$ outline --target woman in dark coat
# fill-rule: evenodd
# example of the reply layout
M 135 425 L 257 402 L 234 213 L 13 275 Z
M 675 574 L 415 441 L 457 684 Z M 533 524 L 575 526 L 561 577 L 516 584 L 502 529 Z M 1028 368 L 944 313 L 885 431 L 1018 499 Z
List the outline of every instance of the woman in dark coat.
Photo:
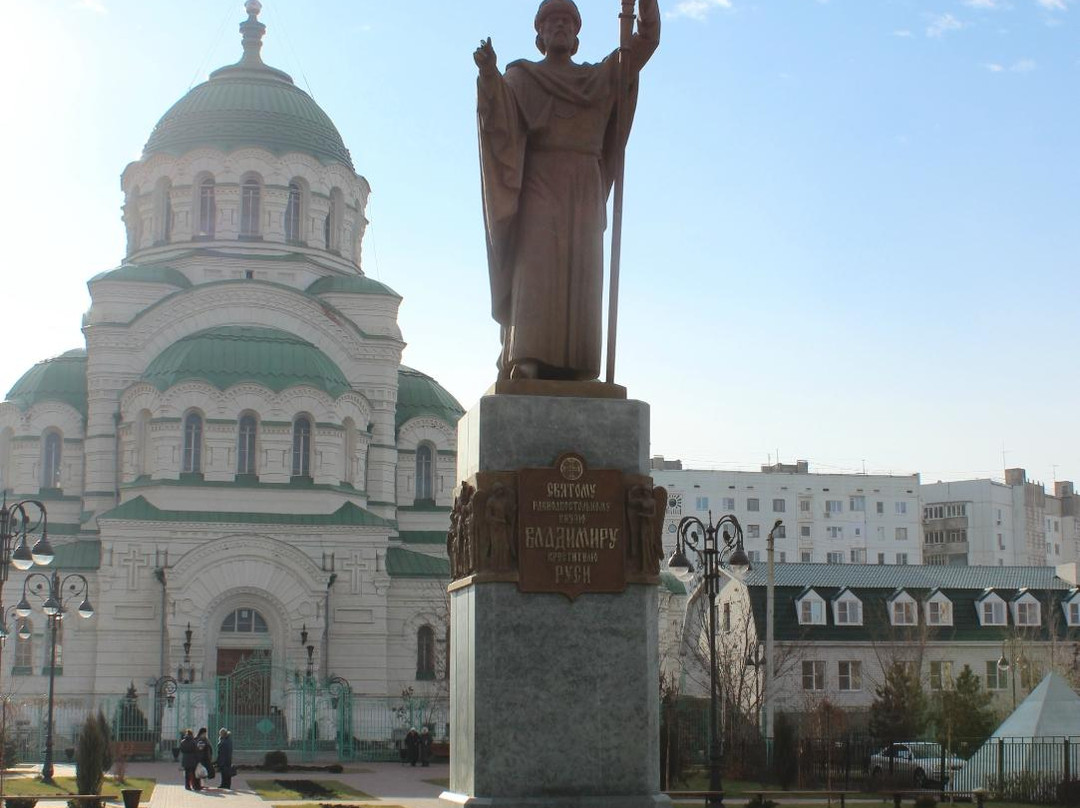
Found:
M 219 729 L 219 738 L 217 746 L 217 764 L 220 774 L 220 787 L 223 789 L 231 789 L 232 767 L 232 754 L 233 744 L 230 731 L 223 727 Z
M 207 773 L 205 777 L 208 779 L 214 776 L 212 759 L 213 751 L 208 738 L 208 732 L 205 727 L 199 729 L 195 739 L 197 750 L 198 763 L 202 764 L 205 768 Z M 202 787 L 201 780 L 198 787 Z
M 420 737 L 415 727 L 409 729 L 405 739 L 405 744 L 408 762 L 415 767 L 419 757 Z
M 185 790 L 200 790 L 201 786 L 195 776 L 195 770 L 198 763 L 198 749 L 193 730 L 189 728 L 185 730 L 179 745 L 181 756 L 181 765 L 185 775 Z

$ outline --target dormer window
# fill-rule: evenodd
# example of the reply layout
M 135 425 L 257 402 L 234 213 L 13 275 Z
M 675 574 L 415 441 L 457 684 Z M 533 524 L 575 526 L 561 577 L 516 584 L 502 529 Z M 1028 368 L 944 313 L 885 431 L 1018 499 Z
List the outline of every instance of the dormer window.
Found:
M 900 592 L 891 599 L 888 604 L 890 616 L 890 621 L 893 626 L 912 626 L 917 625 L 917 614 L 916 603 L 913 597 L 905 592 Z
M 990 592 L 976 602 L 981 626 L 1003 626 L 1007 625 L 1005 601 L 995 593 Z
M 1070 596 L 1063 601 L 1062 605 L 1067 625 L 1071 627 L 1075 627 L 1080 626 L 1080 589 L 1074 589 Z
M 1041 624 L 1041 603 L 1029 592 L 1025 592 L 1012 601 L 1013 619 L 1015 626 L 1037 626 Z
M 812 590 L 810 590 L 796 601 L 799 625 L 826 625 L 824 599 Z
M 863 624 L 862 609 L 862 602 L 849 590 L 845 589 L 833 602 L 833 616 L 835 625 L 853 625 L 858 626 Z
M 929 598 L 925 604 L 925 619 L 928 626 L 953 626 L 953 613 L 951 601 L 941 592 L 937 591 Z

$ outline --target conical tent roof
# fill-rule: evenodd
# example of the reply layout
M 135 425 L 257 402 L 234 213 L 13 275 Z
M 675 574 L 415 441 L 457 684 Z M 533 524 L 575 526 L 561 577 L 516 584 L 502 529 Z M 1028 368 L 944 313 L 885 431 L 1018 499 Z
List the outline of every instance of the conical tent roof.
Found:
M 1080 698 L 1060 675 L 1051 672 L 1044 679 L 998 728 L 952 779 L 948 790 L 967 794 L 976 789 L 986 789 L 1006 797 L 1025 797 L 1029 794 L 1011 794 L 1016 789 L 1047 788 L 1053 790 L 1068 771 L 1073 778 L 1080 769 Z

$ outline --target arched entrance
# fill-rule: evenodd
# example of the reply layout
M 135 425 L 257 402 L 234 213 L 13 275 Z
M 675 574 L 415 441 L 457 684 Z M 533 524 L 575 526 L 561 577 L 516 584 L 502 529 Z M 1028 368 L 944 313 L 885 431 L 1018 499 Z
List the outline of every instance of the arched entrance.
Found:
M 278 681 L 278 693 L 274 688 L 273 646 L 266 618 L 259 610 L 250 606 L 241 606 L 228 612 L 221 621 L 218 632 L 215 671 L 217 713 L 211 721 L 214 726 L 229 728 L 232 733 L 234 748 L 238 750 L 250 750 L 280 748 L 289 738 L 282 710 L 285 697 Z

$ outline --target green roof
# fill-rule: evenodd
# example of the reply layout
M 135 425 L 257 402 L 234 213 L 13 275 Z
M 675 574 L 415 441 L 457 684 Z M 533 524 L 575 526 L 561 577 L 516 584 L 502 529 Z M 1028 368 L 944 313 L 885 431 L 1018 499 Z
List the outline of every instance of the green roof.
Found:
M 1064 621 L 1047 619 L 1046 608 L 1060 610 L 1060 601 L 1069 597 L 1071 585 L 1055 575 L 1052 567 L 964 567 L 877 565 L 776 564 L 775 569 L 775 637 L 783 641 L 836 641 L 870 642 L 902 638 L 907 631 L 916 631 L 935 642 L 980 641 L 996 643 L 1016 633 L 1016 626 L 982 626 L 979 621 L 977 603 L 989 588 L 1008 602 L 1022 590 L 1027 589 L 1044 604 L 1043 625 L 1033 633 L 1038 639 L 1049 639 L 1052 629 L 1062 638 L 1080 640 L 1080 629 L 1065 626 Z M 937 590 L 941 591 L 953 604 L 953 626 L 926 626 L 921 616 L 919 626 L 910 629 L 890 626 L 887 604 L 900 589 L 907 592 L 921 604 Z M 757 564 L 746 576 L 756 629 L 764 637 L 767 588 L 765 564 Z M 838 626 L 833 623 L 831 601 L 844 591 L 848 590 L 863 603 L 863 626 Z M 799 625 L 795 602 L 811 589 L 827 603 L 825 625 Z
M 464 414 L 464 410 L 457 400 L 431 377 L 408 367 L 400 366 L 398 376 L 398 396 L 396 412 L 396 429 L 398 430 L 408 421 L 419 416 L 430 416 L 441 420 L 452 426 L 456 426 L 457 422 Z
M 59 401 L 69 405 L 86 417 L 87 409 L 87 384 L 86 379 L 87 355 L 85 349 L 74 349 L 54 358 L 37 363 L 19 379 L 7 394 L 7 399 L 23 411 L 42 401 Z
M 96 540 L 81 540 L 63 544 L 53 543 L 55 557 L 50 567 L 65 570 L 94 570 L 100 568 L 101 550 L 101 542 Z
M 202 147 L 212 147 L 228 152 L 247 147 L 260 147 L 278 155 L 294 152 L 312 155 L 324 163 L 341 163 L 353 169 L 351 157 L 331 119 L 307 93 L 295 86 L 291 77 L 256 60 L 246 61 L 214 71 L 208 81 L 193 88 L 170 108 L 156 125 L 143 150 L 143 159 L 158 153 L 180 155 Z
M 447 537 L 447 533 L 444 529 L 443 531 L 400 531 L 399 538 L 403 543 L 410 544 L 440 545 L 445 544 Z
M 285 513 L 192 511 L 159 509 L 141 495 L 99 516 L 99 520 L 213 523 L 230 524 L 258 524 L 316 526 L 392 527 L 392 523 L 349 501 L 330 514 L 303 514 Z
M 180 340 L 165 350 L 149 364 L 142 378 L 163 390 L 185 380 L 204 380 L 222 390 L 243 382 L 259 383 L 276 392 L 295 386 L 312 386 L 336 397 L 350 389 L 347 379 L 334 362 L 315 346 L 287 332 L 269 328 L 240 326 L 223 326 L 195 333 Z
M 386 568 L 389 575 L 397 577 L 449 578 L 449 563 L 447 559 L 396 547 L 388 547 L 386 558 Z
M 332 293 L 362 294 L 392 296 L 398 298 L 402 297 L 392 289 L 384 284 L 362 275 L 331 275 L 316 280 L 305 289 L 306 293 L 313 295 Z
M 168 285 L 183 289 L 191 288 L 192 283 L 182 272 L 172 267 L 164 265 L 148 265 L 126 264 L 115 269 L 101 273 L 93 277 L 89 283 L 108 281 L 155 283 Z

